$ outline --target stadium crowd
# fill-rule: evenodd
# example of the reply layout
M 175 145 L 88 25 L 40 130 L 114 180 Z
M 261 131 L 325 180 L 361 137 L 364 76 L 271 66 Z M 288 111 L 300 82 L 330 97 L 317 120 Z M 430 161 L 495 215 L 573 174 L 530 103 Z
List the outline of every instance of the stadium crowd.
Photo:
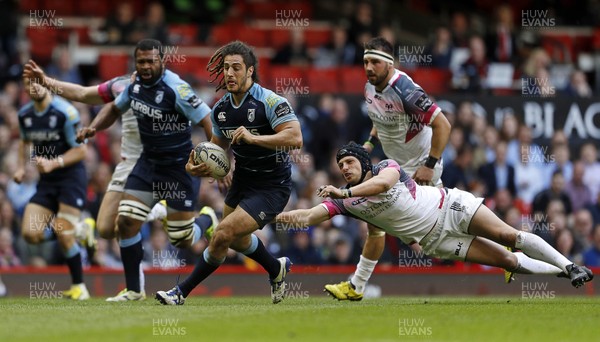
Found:
M 531 129 L 519 121 L 517 113 L 505 115 L 499 127 L 488 121 L 478 106 L 469 101 L 453 104 L 436 95 L 436 100 L 452 125 L 450 140 L 443 154 L 444 168 L 442 179 L 446 187 L 464 189 L 486 199 L 486 204 L 513 227 L 537 234 L 574 262 L 590 266 L 600 266 L 600 163 L 596 144 L 592 140 L 575 144 L 560 130 L 556 131 L 549 142 L 543 144 L 533 139 Z M 432 3 L 426 9 L 448 23 L 431 29 L 431 39 L 424 54 L 433 56 L 432 61 L 419 67 L 451 68 L 453 50 L 459 48 L 468 53 L 464 62 L 454 68 L 450 88 L 457 92 L 491 93 L 485 82 L 488 63 L 505 62 L 515 66 L 514 81 L 526 76 L 553 80 L 550 74 L 554 60 L 531 31 L 520 30 L 510 5 L 495 6 L 494 14 L 480 15 L 486 8 L 485 2 L 473 1 L 479 5 L 479 11 L 458 10 L 448 14 Z M 19 132 L 16 111 L 29 100 L 18 77 L 22 55 L 10 44 L 3 43 L 1 64 L 4 71 L 0 97 L 0 268 L 24 265 L 42 266 L 64 263 L 55 243 L 33 246 L 26 243 L 20 236 L 21 217 L 25 206 L 35 190 L 39 176 L 34 163 L 29 163 L 22 184 L 13 183 L 12 176 L 16 167 Z M 348 97 L 329 93 L 311 94 L 308 101 L 306 94 L 286 94 L 302 125 L 304 149 L 290 153 L 293 169 L 294 190 L 286 210 L 311 207 L 320 202 L 316 189 L 323 184 L 343 185 L 332 154 L 350 139 L 361 143 L 368 137 L 371 124 L 364 110 L 352 110 Z M 307 49 L 301 30 L 292 31 L 290 43 L 274 52 L 270 64 L 322 66 L 362 65 L 362 42 L 381 34 L 398 47 L 405 43 L 397 37 L 398 26 L 379 20 L 381 8 L 370 2 L 350 3 L 345 9 L 346 19 L 331 25 L 332 41 L 317 48 Z M 356 220 L 339 216 L 332 220 L 310 228 L 290 228 L 280 224 L 271 224 L 256 233 L 274 256 L 287 256 L 296 264 L 320 264 L 353 265 L 357 263 L 367 234 L 367 224 Z M 244 2 L 217 1 L 208 15 L 201 11 L 187 12 L 180 8 L 166 8 L 159 2 L 147 4 L 145 18 L 135 18 L 127 1 L 120 5 L 99 31 L 95 44 L 133 44 L 142 37 L 159 39 L 168 44 L 178 44 L 168 33 L 167 20 L 186 20 L 202 22 L 202 27 L 243 17 Z M 99 133 L 88 148 L 85 163 L 89 178 L 85 215 L 95 218 L 114 167 L 120 160 L 120 127 L 118 123 L 109 130 Z M 192 265 L 207 243 L 201 240 L 191 251 L 183 252 L 171 246 L 160 221 L 145 223 L 142 230 L 145 251 L 144 264 L 148 267 L 177 267 L 185 264 Z M 67 47 L 60 46 L 55 49 L 52 62 L 44 68 L 50 76 L 76 83 L 98 84 L 99 80 L 82 75 L 79 67 L 72 62 Z M 591 76 L 571 65 L 564 83 L 559 86 L 542 85 L 558 89 L 556 96 L 593 97 L 594 93 L 587 79 Z M 118 242 L 99 239 L 96 252 L 85 262 L 106 267 L 121 267 Z M 589 2 L 588 16 L 576 23 L 570 7 L 559 3 L 550 16 L 565 25 L 598 25 L 600 11 Z M 216 184 L 203 180 L 199 203 L 221 210 L 224 199 Z M 380 263 L 397 265 L 407 248 L 398 239 L 387 237 L 386 249 Z M 219 97 L 206 82 L 190 79 L 197 93 L 210 105 Z M 74 103 L 81 115 L 83 127 L 88 124 L 100 108 Z M 230 250 L 227 263 L 244 264 L 252 261 Z M 197 39 L 199 44 L 210 44 L 211 35 L 202 28 Z M 195 129 L 193 139 L 195 144 L 206 139 L 203 132 Z M 3 32 L 3 42 L 10 42 L 14 32 Z M 409 63 L 397 65 L 402 70 L 409 70 L 415 66 Z M 374 159 L 385 158 L 379 148 L 373 154 Z M 520 93 L 513 89 L 504 95 Z M 487 28 L 485 22 L 495 23 Z

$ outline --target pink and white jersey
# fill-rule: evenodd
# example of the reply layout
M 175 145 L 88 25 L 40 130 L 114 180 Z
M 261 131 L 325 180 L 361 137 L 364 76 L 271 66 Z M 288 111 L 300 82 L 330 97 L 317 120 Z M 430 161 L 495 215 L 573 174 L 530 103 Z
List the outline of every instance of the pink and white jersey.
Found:
M 122 132 L 121 145 L 121 157 L 125 159 L 132 159 L 137 160 L 142 152 L 142 146 L 138 128 L 137 120 L 133 114 L 132 110 L 128 109 L 121 117 Z M 128 87 L 130 83 L 130 76 L 125 75 L 123 76 L 117 77 L 103 83 L 98 86 L 98 93 L 106 104 L 107 103 L 114 101 L 116 97 Z
M 395 168 L 400 174 L 400 180 L 388 191 L 374 196 L 364 197 L 357 197 L 342 199 L 327 199 L 321 204 L 328 210 L 330 218 L 340 214 L 354 217 L 372 224 L 384 230 L 389 234 L 400 238 L 404 243 L 419 242 L 433 227 L 437 220 L 441 210 L 441 205 L 443 201 L 444 191 L 435 187 L 423 186 L 418 186 L 414 181 L 394 160 L 387 159 L 382 161 L 373 167 L 373 176 L 378 175 L 380 171 L 386 168 Z
M 365 88 L 365 97 L 367 105 L 368 114 L 374 125 L 386 156 L 397 161 L 411 177 L 419 166 L 424 164 L 430 152 L 432 132 L 430 125 L 442 109 L 432 102 L 422 88 L 417 84 L 405 73 L 396 69 L 386 88 L 381 92 L 377 92 L 374 85 L 367 82 Z M 435 172 L 438 179 L 433 179 L 435 185 L 441 175 L 442 163 L 435 165 L 439 172 Z

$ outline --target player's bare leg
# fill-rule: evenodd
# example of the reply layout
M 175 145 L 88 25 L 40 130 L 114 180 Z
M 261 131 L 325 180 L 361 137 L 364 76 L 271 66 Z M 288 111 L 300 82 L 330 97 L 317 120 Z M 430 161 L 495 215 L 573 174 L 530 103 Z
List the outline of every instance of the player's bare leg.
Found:
M 519 273 L 551 273 L 558 274 L 562 271 L 570 277 L 573 286 L 578 287 L 593 278 L 593 273 L 584 267 L 578 266 L 570 261 L 537 235 L 517 230 L 500 220 L 487 206 L 481 205 L 473 217 L 469 229 L 470 234 L 486 238 L 508 247 L 515 247 L 523 251 L 523 253 L 514 253 L 514 257 L 518 259 L 518 263 L 514 269 L 507 269 Z M 498 260 L 498 263 L 503 263 L 508 264 L 505 260 Z M 544 264 L 549 264 L 555 267 L 549 267 Z
M 54 213 L 50 210 L 40 205 L 33 203 L 28 203 L 24 212 L 21 229 L 22 235 L 25 241 L 31 244 L 38 244 L 44 241 L 48 241 L 56 239 L 56 236 L 50 224 L 54 218 Z
M 107 239 L 112 239 L 117 237 L 116 220 L 118 213 L 119 204 L 123 196 L 123 192 L 115 191 L 107 191 L 104 196 L 98 213 L 97 222 L 97 227 L 100 237 Z

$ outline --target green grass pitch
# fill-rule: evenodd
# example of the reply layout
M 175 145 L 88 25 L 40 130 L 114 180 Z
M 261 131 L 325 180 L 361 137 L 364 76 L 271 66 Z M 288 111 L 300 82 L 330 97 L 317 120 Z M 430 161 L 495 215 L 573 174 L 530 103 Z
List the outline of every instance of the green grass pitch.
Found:
M 221 298 L 190 297 L 184 306 L 170 307 L 158 305 L 152 298 L 142 302 L 124 303 L 109 303 L 97 298 L 83 302 L 54 299 L 0 298 L 0 341 L 150 341 L 176 340 L 213 341 L 596 341 L 600 340 L 600 297 L 561 297 L 542 299 L 532 299 L 489 297 L 387 297 L 356 302 L 339 302 L 324 296 L 306 298 L 287 298 L 279 305 L 273 305 L 268 297 L 243 297 Z

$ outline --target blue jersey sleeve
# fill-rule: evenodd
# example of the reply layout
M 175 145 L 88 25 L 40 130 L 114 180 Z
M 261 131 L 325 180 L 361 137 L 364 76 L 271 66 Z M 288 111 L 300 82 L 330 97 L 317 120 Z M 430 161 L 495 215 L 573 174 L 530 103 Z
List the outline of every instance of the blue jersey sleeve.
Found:
M 65 101 L 58 101 L 58 100 L 54 102 L 54 107 L 65 115 L 65 123 L 63 128 L 67 144 L 72 147 L 76 147 L 80 145 L 80 144 L 76 142 L 76 133 L 77 127 L 80 122 L 80 116 L 78 110 L 72 105 Z
M 284 98 L 280 96 L 273 92 L 270 92 L 266 97 L 264 101 L 266 106 L 266 111 L 267 117 L 270 123 L 272 128 L 274 128 L 279 125 L 286 122 L 293 121 L 298 121 L 294 111 L 288 101 Z
M 210 107 L 196 95 L 190 86 L 185 82 L 179 79 L 172 85 L 176 95 L 176 107 L 177 111 L 183 114 L 191 121 L 193 125 L 196 125 L 210 113 L 211 111 Z
M 131 98 L 130 98 L 129 94 L 129 90 L 132 86 L 136 87 L 135 86 L 139 87 L 141 85 L 137 84 L 131 84 L 123 90 L 115 100 L 114 103 L 121 113 L 123 113 L 130 109 Z
M 19 118 L 25 114 L 32 106 L 32 103 L 29 103 L 24 106 L 18 111 L 18 116 Z M 20 139 L 25 141 L 27 140 L 25 134 L 23 127 L 23 124 L 20 119 L 19 122 L 19 129 Z
M 222 133 L 220 129 L 220 126 L 215 117 L 214 112 L 222 101 L 224 101 L 224 98 L 228 96 L 226 95 L 220 99 L 213 107 L 212 112 L 213 110 L 213 115 L 211 115 L 212 127 L 212 132 L 213 136 L 215 136 L 221 139 L 226 139 L 226 138 Z

